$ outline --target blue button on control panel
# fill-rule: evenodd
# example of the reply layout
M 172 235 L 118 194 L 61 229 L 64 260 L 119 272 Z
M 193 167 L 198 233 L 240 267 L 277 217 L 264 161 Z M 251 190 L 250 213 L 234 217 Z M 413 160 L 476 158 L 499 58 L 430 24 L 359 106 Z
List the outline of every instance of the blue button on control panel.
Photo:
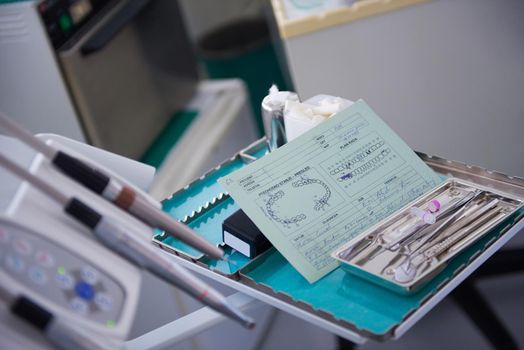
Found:
M 89 284 L 83 281 L 80 281 L 76 283 L 75 288 L 76 295 L 83 299 L 88 300 L 90 300 L 94 298 L 95 292 L 94 288 Z
M 5 223 L 0 228 L 0 281 L 4 282 L 4 278 L 9 278 L 12 282 L 25 287 L 56 305 L 67 308 L 97 323 L 112 327 L 118 322 L 125 300 L 124 290 L 117 280 L 96 265 L 96 261 L 86 259 L 65 248 L 58 242 L 53 241 L 41 235 L 17 226 Z

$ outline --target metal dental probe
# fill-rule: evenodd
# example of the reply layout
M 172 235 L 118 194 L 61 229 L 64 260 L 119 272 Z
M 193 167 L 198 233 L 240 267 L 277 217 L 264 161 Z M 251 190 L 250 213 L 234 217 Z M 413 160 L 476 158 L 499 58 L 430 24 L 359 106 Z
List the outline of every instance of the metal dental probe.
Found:
M 506 213 L 503 213 L 504 209 L 502 209 L 498 216 L 493 220 L 492 221 L 487 223 L 483 226 L 479 228 L 478 227 L 477 233 L 472 233 L 467 237 L 451 247 L 450 246 L 449 252 L 454 252 L 460 250 L 464 248 L 473 242 L 478 238 L 481 233 L 484 233 L 485 229 L 486 229 L 494 223 L 505 216 L 506 216 Z
M 474 206 L 468 210 L 457 220 L 455 224 L 451 226 L 448 230 L 444 231 L 442 235 L 439 235 L 437 243 L 444 240 L 449 237 L 456 234 L 460 230 L 466 227 L 472 223 L 475 224 L 475 221 L 482 217 L 485 213 L 489 211 L 498 204 L 499 200 L 497 199 L 493 199 L 487 203 L 482 206 L 478 207 Z
M 471 232 L 482 226 L 487 222 L 492 220 L 496 216 L 498 221 L 499 210 L 495 210 L 482 218 L 471 226 L 460 229 L 441 242 L 437 243 L 414 256 L 409 259 L 404 263 L 396 267 L 394 273 L 395 273 L 394 278 L 399 282 L 406 283 L 414 279 L 417 273 L 418 269 L 424 262 L 428 262 L 436 258 L 447 250 L 456 243 L 460 241 L 464 238 Z M 413 261 L 419 257 L 421 258 L 417 264 Z M 493 209 L 492 205 L 488 210 Z
M 464 217 L 475 204 L 475 200 L 480 196 L 482 192 L 475 192 L 473 196 L 469 197 L 465 202 L 461 200 L 458 206 L 454 209 L 442 214 L 438 219 L 446 219 L 444 223 L 443 223 L 434 230 L 429 233 L 425 233 L 421 232 L 417 235 L 413 235 L 409 237 L 405 240 L 399 243 L 403 247 L 410 246 L 415 243 L 422 241 L 419 247 L 423 245 L 427 242 L 431 242 L 441 232 L 451 225 L 460 220 Z
M 382 269 L 381 274 L 382 274 L 389 268 L 393 265 L 397 263 L 398 259 L 403 256 L 407 260 L 411 259 L 416 253 L 422 249 L 425 244 L 438 234 L 454 223 L 462 214 L 466 209 L 465 205 L 450 216 L 441 224 L 429 235 L 424 237 L 418 247 L 413 250 L 410 249 L 412 243 L 418 242 L 416 241 L 407 243 L 400 248 L 397 256 L 395 257 Z M 403 249 L 408 250 L 407 252 L 402 252 Z
M 471 203 L 483 193 L 483 191 L 475 191 L 469 193 L 465 196 L 452 205 L 448 207 L 441 211 L 438 215 L 438 220 L 443 220 L 450 215 L 454 215 L 455 212 L 465 206 Z M 403 238 L 396 242 L 391 242 L 389 249 L 394 249 L 394 247 L 398 245 L 397 250 L 401 246 L 405 246 L 406 244 L 410 244 L 414 241 L 419 239 L 424 236 L 424 230 L 432 225 L 427 224 L 421 227 L 411 234 L 403 237 Z
M 451 247 L 455 244 L 459 242 L 466 237 L 473 231 L 477 230 L 479 227 L 483 226 L 488 222 L 492 221 L 492 219 L 500 214 L 500 210 L 492 210 L 492 211 L 479 220 L 479 221 L 468 227 L 464 227 L 452 235 L 436 244 L 432 247 L 428 248 L 424 251 L 424 255 L 427 260 L 431 259 L 440 255 L 445 252 Z
M 425 224 L 418 226 L 415 231 L 407 234 L 404 234 L 395 240 L 388 242 L 383 239 L 384 233 L 379 234 L 374 243 L 379 245 L 376 247 L 367 255 L 358 260 L 355 264 L 361 266 L 366 263 L 372 260 L 386 250 L 395 251 L 399 249 L 405 240 L 419 233 L 424 231 L 430 224 Z M 457 202 L 441 211 L 438 217 L 440 220 L 446 217 L 454 211 L 461 207 L 483 192 L 476 191 L 470 193 Z

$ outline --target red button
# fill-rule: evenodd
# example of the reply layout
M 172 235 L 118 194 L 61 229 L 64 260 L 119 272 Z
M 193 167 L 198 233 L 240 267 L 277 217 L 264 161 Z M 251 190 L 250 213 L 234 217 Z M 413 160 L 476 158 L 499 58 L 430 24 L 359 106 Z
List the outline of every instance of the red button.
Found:
M 40 251 L 38 251 L 35 257 L 36 260 L 38 264 L 46 268 L 50 268 L 54 266 L 54 259 L 52 255 L 46 252 Z
M 7 243 L 9 240 L 10 236 L 8 232 L 0 229 L 0 243 Z
M 30 255 L 32 252 L 32 246 L 26 240 L 20 239 L 16 239 L 13 243 L 15 250 L 19 253 L 23 255 Z

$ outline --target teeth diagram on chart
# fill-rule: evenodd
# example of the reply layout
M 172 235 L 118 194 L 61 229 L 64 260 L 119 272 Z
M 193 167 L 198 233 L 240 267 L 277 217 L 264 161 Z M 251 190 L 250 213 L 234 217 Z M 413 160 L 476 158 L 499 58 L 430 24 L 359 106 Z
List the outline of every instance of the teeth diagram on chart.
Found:
M 287 226 L 291 224 L 297 223 L 306 219 L 306 214 L 301 213 L 292 217 L 287 218 L 282 216 L 275 207 L 277 207 L 277 202 L 285 196 L 285 191 L 277 191 L 276 193 L 272 194 L 269 198 L 266 203 L 266 211 L 269 216 L 276 222 L 280 223 Z
M 370 133 L 360 139 L 355 150 L 344 155 L 336 154 L 322 162 L 322 167 L 327 174 L 343 189 L 348 189 L 353 185 L 359 182 L 359 179 L 371 177 L 373 172 L 377 173 L 382 168 L 387 167 L 392 171 L 403 166 L 405 162 L 386 142 L 382 137 L 375 133 Z
M 325 192 L 320 198 L 314 197 L 314 210 L 319 211 L 328 205 L 328 201 L 331 196 L 331 191 L 329 187 L 328 187 L 326 183 L 318 179 L 313 179 L 303 178 L 291 184 L 295 187 L 299 187 L 306 186 L 314 184 L 318 184 L 324 188 Z
M 259 204 L 265 215 L 275 223 L 279 224 L 281 229 L 287 231 L 293 231 L 294 228 L 300 228 L 301 223 L 305 223 L 312 213 L 316 216 L 329 209 L 330 205 L 341 202 L 341 198 L 336 195 L 334 200 L 333 192 L 326 182 L 318 178 L 318 174 L 314 169 L 307 167 L 299 176 L 289 177 L 281 181 L 281 185 L 274 191 L 266 193 L 264 197 L 259 200 Z M 293 207 L 285 203 L 297 203 Z

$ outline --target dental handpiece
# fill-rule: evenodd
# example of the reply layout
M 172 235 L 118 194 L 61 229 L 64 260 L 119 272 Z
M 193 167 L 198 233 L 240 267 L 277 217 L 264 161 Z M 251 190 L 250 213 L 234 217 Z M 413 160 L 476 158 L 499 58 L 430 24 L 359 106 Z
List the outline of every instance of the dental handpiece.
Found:
M 150 226 L 164 230 L 166 234 L 170 235 L 193 247 L 215 259 L 221 259 L 225 256 L 223 250 L 208 242 L 189 227 L 179 222 L 161 210 L 158 203 L 120 180 L 113 177 L 75 157 L 54 148 L 37 138 L 24 128 L 13 121 L 0 111 L 0 127 L 45 156 L 59 170 L 66 175 L 120 208 L 128 212 Z
M 245 326 L 247 328 L 253 328 L 254 321 L 229 304 L 224 296 L 191 274 L 145 240 L 150 234 L 141 229 L 127 225 L 122 219 L 101 214 L 79 199 L 68 195 L 57 187 L 31 173 L 0 153 L 0 165 L 14 174 L 25 180 L 60 204 L 63 208 L 64 212 L 90 230 L 99 242 L 111 250 L 116 252 L 134 264 L 146 269 L 167 282 L 178 287 L 196 299 Z

